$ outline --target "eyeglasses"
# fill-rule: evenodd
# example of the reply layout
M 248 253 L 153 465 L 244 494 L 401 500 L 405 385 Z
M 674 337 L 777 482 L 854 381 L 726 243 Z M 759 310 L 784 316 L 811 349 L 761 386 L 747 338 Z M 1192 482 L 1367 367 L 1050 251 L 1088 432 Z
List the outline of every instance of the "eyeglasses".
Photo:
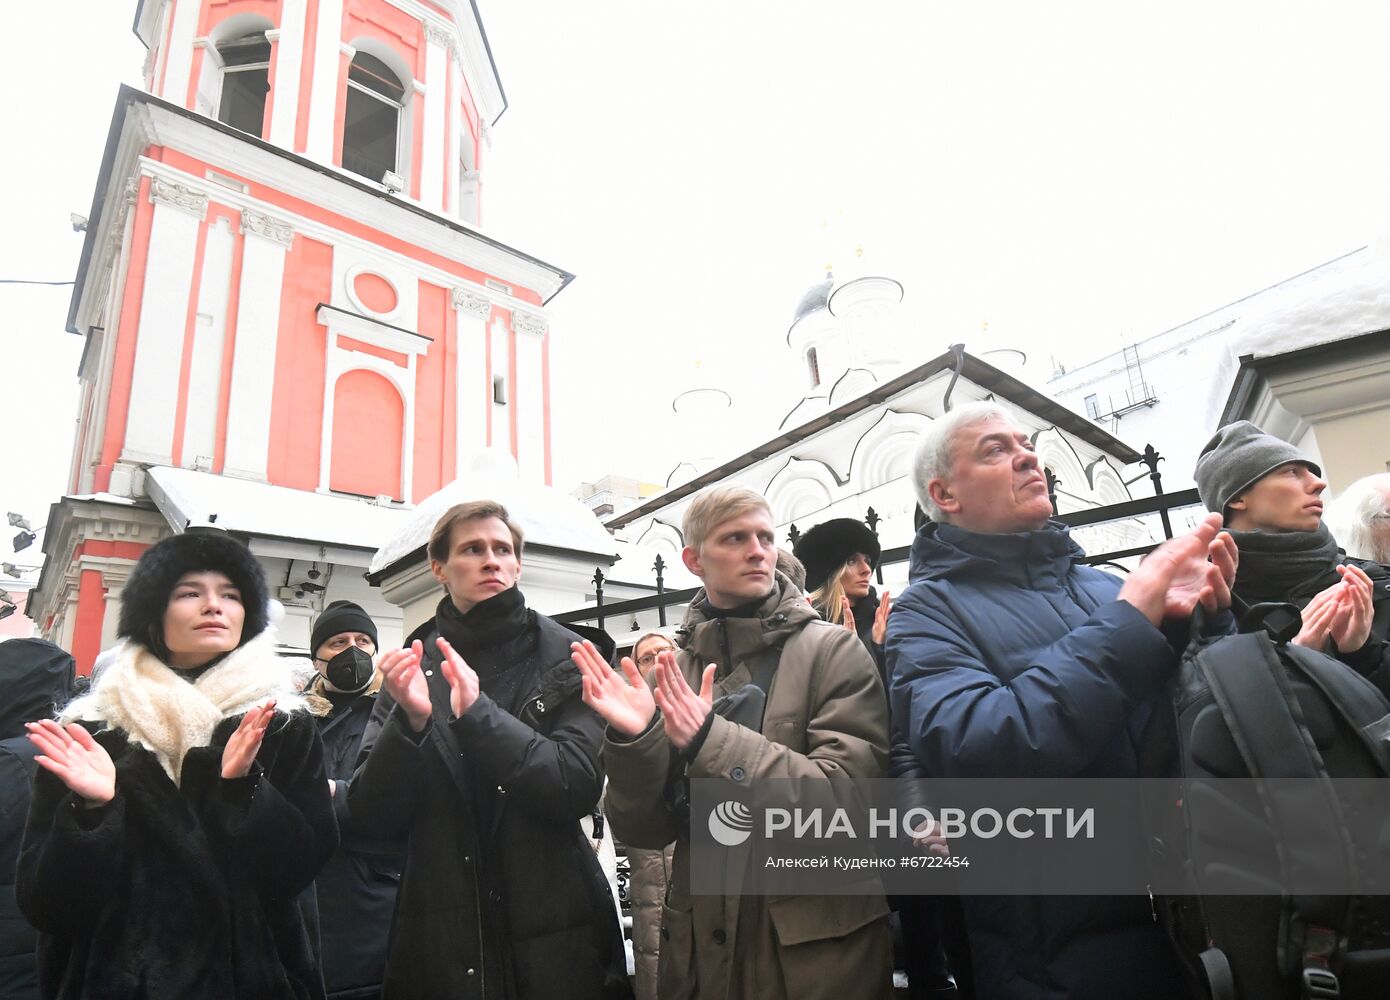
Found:
M 635 661 L 639 667 L 646 668 L 654 666 L 657 661 L 658 655 L 663 652 L 675 652 L 675 646 L 667 646 L 655 651 L 644 654 Z

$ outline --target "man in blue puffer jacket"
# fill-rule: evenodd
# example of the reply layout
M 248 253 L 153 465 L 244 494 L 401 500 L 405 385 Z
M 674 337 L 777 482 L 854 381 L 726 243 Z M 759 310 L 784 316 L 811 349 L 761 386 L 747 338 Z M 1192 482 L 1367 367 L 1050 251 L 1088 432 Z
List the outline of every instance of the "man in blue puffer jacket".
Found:
M 922 435 L 913 476 L 919 500 L 933 522 L 922 525 L 911 549 L 911 584 L 889 618 L 887 648 L 893 728 L 901 745 L 893 757 L 916 762 L 920 776 L 947 778 L 1109 778 L 1138 776 L 1137 747 L 1153 700 L 1177 664 L 1178 653 L 1160 628 L 1166 619 L 1186 619 L 1199 601 L 1211 612 L 1228 607 L 1236 557 L 1214 518 L 1152 554 L 1125 579 L 1082 565 L 1084 554 L 1052 516 L 1045 477 L 1026 433 L 995 403 L 958 406 Z M 1145 897 L 967 897 L 963 901 L 978 999 L 983 1000 L 1168 1000 L 1181 995 L 1177 964 Z

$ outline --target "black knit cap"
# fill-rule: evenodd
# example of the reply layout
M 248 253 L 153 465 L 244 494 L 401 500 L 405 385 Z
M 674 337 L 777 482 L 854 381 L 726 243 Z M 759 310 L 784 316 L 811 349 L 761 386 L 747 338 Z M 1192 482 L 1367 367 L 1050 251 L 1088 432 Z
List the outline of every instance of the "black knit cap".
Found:
M 345 632 L 360 632 L 370 636 L 374 646 L 379 646 L 378 635 L 376 625 L 364 609 L 355 603 L 345 600 L 331 602 L 316 619 L 312 632 L 310 646 L 311 654 L 316 654 L 321 645 L 334 635 Z
M 269 594 L 264 570 L 249 549 L 221 531 L 200 529 L 169 537 L 148 549 L 139 559 L 122 592 L 122 604 L 118 626 L 119 636 L 137 641 L 162 658 L 168 656 L 163 641 L 163 619 L 174 587 L 184 574 L 211 571 L 224 574 L 240 592 L 245 612 L 240 645 L 244 645 L 267 628 Z
M 855 552 L 867 556 L 873 568 L 877 567 L 881 554 L 881 547 L 876 535 L 864 522 L 851 518 L 837 518 L 815 525 L 800 536 L 794 547 L 794 553 L 807 569 L 807 591 L 814 591 L 825 585 L 833 574 L 842 568 Z

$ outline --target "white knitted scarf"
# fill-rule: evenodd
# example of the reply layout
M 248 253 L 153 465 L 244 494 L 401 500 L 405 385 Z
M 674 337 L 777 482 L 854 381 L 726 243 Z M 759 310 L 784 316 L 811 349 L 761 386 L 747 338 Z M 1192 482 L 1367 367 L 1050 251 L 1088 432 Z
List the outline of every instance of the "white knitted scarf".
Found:
M 268 629 L 217 663 L 191 684 L 142 645 L 128 640 L 114 650 L 115 656 L 86 695 L 72 702 L 59 716 L 62 723 L 78 720 L 102 722 L 123 732 L 129 740 L 150 750 L 178 786 L 184 758 L 189 749 L 209 744 L 214 728 L 223 719 L 240 715 L 274 697 L 278 711 L 288 712 L 306 707 L 300 693 L 295 662 L 276 656 L 274 634 Z

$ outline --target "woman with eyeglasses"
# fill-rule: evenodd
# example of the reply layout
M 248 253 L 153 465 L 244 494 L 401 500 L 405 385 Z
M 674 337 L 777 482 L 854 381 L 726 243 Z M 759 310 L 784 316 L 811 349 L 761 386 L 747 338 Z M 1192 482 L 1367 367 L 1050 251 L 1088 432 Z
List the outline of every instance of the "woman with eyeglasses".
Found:
M 658 963 L 662 912 L 673 854 L 673 844 L 661 850 L 628 848 L 627 855 L 629 862 L 636 1000 L 656 1000 Z M 647 679 L 661 652 L 677 653 L 677 647 L 671 639 L 659 632 L 649 632 L 638 639 L 632 650 L 632 657 L 642 677 Z

